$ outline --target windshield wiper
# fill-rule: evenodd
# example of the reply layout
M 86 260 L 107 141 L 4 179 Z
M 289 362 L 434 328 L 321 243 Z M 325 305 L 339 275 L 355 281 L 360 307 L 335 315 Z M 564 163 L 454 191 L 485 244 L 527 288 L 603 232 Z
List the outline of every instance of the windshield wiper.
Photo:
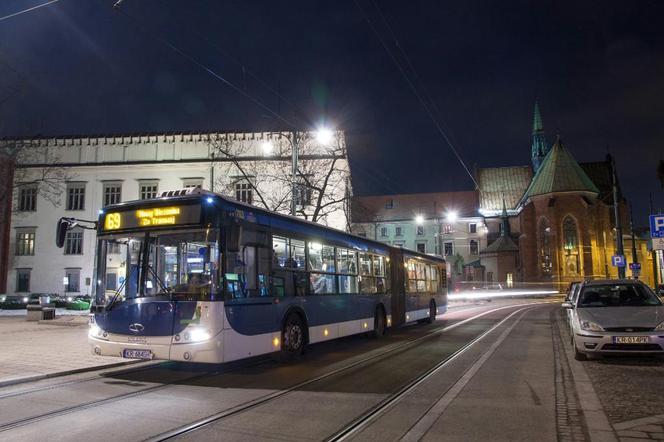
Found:
M 107 311 L 110 311 L 113 305 L 114 305 L 120 294 L 126 285 L 127 281 L 130 280 L 131 277 L 135 271 L 136 271 L 137 267 L 134 267 L 131 271 L 128 276 L 114 293 L 113 297 L 111 299 L 106 305 L 105 307 Z

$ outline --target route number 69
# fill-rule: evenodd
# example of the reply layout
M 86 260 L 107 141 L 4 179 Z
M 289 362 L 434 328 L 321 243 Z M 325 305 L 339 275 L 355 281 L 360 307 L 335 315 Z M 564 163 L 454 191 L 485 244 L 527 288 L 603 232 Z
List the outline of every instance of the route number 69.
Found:
M 119 229 L 121 226 L 121 218 L 120 213 L 108 213 L 105 218 L 104 226 L 105 230 L 112 230 Z

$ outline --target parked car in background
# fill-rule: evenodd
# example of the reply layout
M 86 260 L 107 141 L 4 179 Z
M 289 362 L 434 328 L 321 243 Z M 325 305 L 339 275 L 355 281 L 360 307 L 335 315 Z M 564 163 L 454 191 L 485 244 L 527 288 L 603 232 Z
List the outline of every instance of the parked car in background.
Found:
M 5 295 L 4 301 L 0 305 L 0 309 L 12 310 L 15 309 L 22 309 L 26 308 L 26 306 L 29 300 L 29 296 L 23 295 Z
M 568 309 L 571 339 L 576 360 L 586 360 L 588 355 L 619 353 L 644 353 L 664 355 L 664 305 L 650 287 L 638 280 L 626 279 L 617 280 L 600 280 L 586 281 L 578 285 L 576 297 L 565 301 L 562 306 Z
M 72 310 L 90 310 L 91 297 L 87 295 L 77 296 L 72 298 L 70 302 L 68 299 L 67 305 L 67 309 Z

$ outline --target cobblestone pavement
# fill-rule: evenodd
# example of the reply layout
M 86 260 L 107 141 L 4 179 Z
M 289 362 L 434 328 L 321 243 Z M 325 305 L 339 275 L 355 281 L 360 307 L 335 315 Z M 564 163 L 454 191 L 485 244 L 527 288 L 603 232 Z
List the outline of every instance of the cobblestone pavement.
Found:
M 119 363 L 126 360 L 118 357 L 102 357 L 91 355 L 87 342 L 87 324 L 79 326 L 70 326 L 66 327 L 33 322 L 26 322 L 24 317 L 0 317 L 0 348 L 2 353 L 0 368 L 0 383 L 31 377 Z
M 619 423 L 613 425 L 621 441 L 627 442 L 632 441 L 657 440 L 664 440 L 664 414 L 663 414 L 653 416 Z
M 615 356 L 584 362 L 584 367 L 590 378 L 609 420 L 613 424 L 661 414 L 664 409 L 664 360 L 657 357 L 622 357 Z
M 575 441 L 588 441 L 590 439 L 574 382 L 566 355 L 563 348 L 564 343 L 560 331 L 562 317 L 560 316 L 559 312 L 554 311 L 551 315 L 551 322 L 554 357 L 555 371 L 556 415 L 556 423 L 558 435 L 558 440 L 562 442 Z

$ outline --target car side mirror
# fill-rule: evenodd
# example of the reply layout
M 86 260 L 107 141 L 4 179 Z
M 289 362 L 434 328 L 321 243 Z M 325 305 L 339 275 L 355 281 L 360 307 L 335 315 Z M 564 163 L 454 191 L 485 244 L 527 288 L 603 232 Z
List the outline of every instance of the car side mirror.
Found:
M 570 309 L 574 308 L 573 304 L 570 302 L 566 302 L 568 301 L 561 303 L 561 307 L 568 309 Z

